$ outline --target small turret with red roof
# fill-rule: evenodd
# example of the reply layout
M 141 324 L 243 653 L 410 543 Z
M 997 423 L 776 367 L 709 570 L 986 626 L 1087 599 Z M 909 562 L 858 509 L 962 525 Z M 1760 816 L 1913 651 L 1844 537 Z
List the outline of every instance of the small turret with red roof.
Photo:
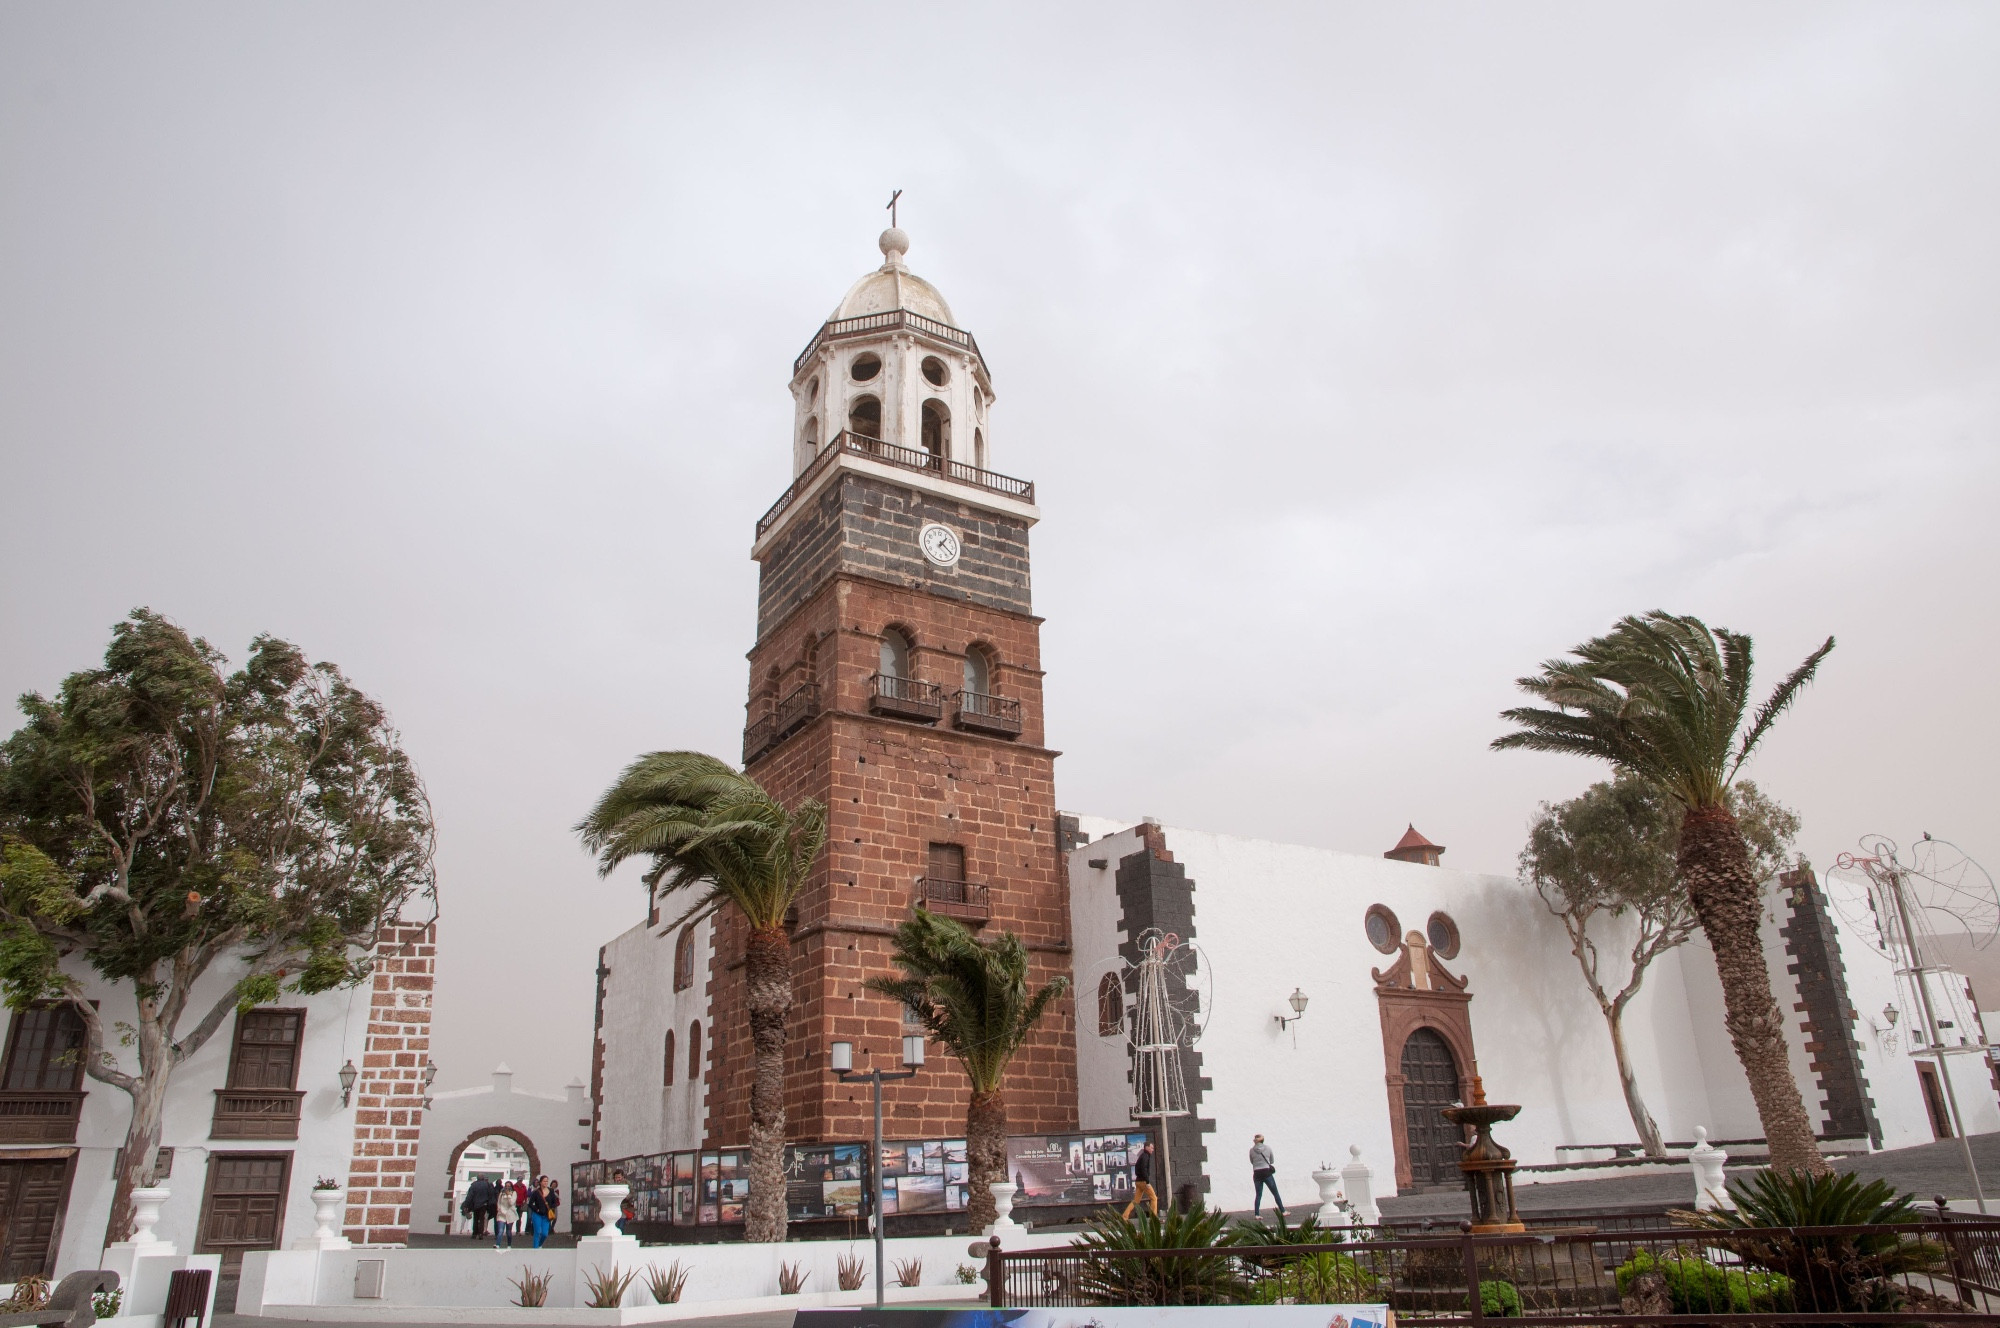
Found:
M 1434 844 L 1417 831 L 1411 823 L 1404 835 L 1392 849 L 1384 853 L 1385 858 L 1424 865 L 1440 866 L 1441 854 L 1445 851 L 1444 846 Z

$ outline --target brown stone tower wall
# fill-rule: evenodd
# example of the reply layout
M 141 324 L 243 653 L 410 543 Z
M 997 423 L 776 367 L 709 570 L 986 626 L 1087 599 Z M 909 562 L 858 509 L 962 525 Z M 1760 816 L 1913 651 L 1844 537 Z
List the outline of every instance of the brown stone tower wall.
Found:
M 436 935 L 435 921 L 428 924 L 392 924 L 384 928 L 374 949 L 371 1000 L 366 1039 L 356 1084 L 355 1129 L 349 1171 L 344 1235 L 357 1244 L 399 1245 L 407 1242 L 423 1113 L 425 1061 L 429 1060 Z
M 804 681 L 819 684 L 820 714 L 751 764 L 748 770 L 788 805 L 811 796 L 829 807 L 829 849 L 799 902 L 792 936 L 795 1002 L 787 1054 L 788 1135 L 795 1140 L 866 1138 L 870 1095 L 827 1074 L 828 1044 L 837 1037 L 855 1042 L 858 1068 L 899 1063 L 902 1018 L 894 1003 L 861 990 L 866 977 L 892 973 L 889 938 L 910 910 L 931 842 L 963 845 L 968 879 L 988 886 L 992 917 L 983 934 L 1012 930 L 1028 944 L 1037 985 L 1069 971 L 1069 942 L 1053 783 L 1054 753 L 1044 746 L 1038 620 L 1027 613 L 1026 530 L 872 480 L 849 476 L 765 555 L 765 606 L 790 605 L 764 628 L 750 658 L 751 722 Z M 933 726 L 872 715 L 868 706 L 882 632 L 893 624 L 912 638 L 912 675 L 952 691 L 961 686 L 964 654 L 976 642 L 994 658 L 993 691 L 1021 703 L 1022 732 L 1014 741 L 956 730 L 948 716 Z M 746 1140 L 752 1057 L 744 1002 L 742 922 L 729 914 L 720 919 L 711 971 L 707 1143 L 726 1147 Z M 1076 1128 L 1073 1003 L 1065 999 L 1013 1062 L 1005 1088 L 1016 1133 Z M 889 1131 L 900 1137 L 962 1132 L 969 1093 L 963 1069 L 938 1047 L 924 1073 L 884 1091 Z M 917 517 L 943 520 L 966 533 L 965 584 L 933 569 L 917 575 L 900 546 L 914 546 Z M 803 576 L 819 582 L 807 595 L 795 583 Z

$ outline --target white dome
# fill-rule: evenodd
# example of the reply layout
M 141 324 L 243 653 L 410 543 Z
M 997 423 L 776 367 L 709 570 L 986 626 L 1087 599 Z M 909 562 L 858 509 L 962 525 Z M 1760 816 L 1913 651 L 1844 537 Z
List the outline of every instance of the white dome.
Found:
M 884 231 L 878 242 L 885 257 L 882 267 L 864 276 L 851 287 L 830 317 L 836 320 L 903 309 L 952 326 L 957 326 L 948 304 L 933 285 L 908 271 L 901 259 L 909 244 L 908 236 L 898 228 Z

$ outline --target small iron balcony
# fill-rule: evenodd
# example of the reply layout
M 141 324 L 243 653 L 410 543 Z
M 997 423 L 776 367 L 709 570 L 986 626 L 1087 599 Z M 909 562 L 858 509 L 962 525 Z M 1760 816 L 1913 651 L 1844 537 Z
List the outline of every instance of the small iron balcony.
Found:
M 869 705 L 871 713 L 926 723 L 936 723 L 944 712 L 942 692 L 938 685 L 917 680 L 877 674 L 871 677 L 871 693 Z
M 820 713 L 819 688 L 816 683 L 805 683 L 796 687 L 779 702 L 772 712 L 751 723 L 745 730 L 743 760 L 746 765 L 773 748 Z
M 990 921 L 989 887 L 981 883 L 925 877 L 917 881 L 916 903 L 935 913 L 979 926 Z
M 954 726 L 962 730 L 973 731 L 1011 738 L 1019 735 L 1022 729 L 1019 701 L 965 690 L 952 693 L 954 705 Z

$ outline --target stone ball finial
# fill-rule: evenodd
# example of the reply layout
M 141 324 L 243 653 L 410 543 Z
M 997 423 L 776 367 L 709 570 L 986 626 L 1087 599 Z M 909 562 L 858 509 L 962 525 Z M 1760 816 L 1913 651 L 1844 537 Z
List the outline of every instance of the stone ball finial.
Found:
M 1357 1162 L 1361 1156 L 1361 1151 L 1358 1145 L 1350 1145 L 1349 1149 L 1351 1157 Z
M 882 232 L 878 240 L 878 245 L 885 258 L 886 263 L 891 266 L 901 266 L 902 258 L 909 248 L 909 238 L 905 232 L 899 228 L 893 227 Z

